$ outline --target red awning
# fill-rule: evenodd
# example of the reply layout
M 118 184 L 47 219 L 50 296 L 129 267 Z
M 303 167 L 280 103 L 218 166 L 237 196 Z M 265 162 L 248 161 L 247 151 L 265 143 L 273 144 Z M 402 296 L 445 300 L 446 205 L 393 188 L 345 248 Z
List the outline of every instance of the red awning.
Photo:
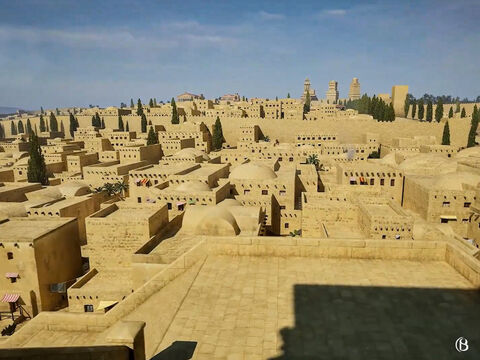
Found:
M 17 302 L 20 296 L 19 294 L 5 294 L 2 300 L 2 302 L 14 303 Z
M 18 273 L 8 272 L 5 274 L 6 279 L 7 278 L 18 278 L 19 276 L 19 274 Z

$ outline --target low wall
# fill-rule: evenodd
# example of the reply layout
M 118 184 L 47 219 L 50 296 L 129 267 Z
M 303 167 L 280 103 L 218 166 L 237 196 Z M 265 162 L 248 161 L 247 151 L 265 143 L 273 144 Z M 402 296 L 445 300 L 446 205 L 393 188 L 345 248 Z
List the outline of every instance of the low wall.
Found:
M 67 360 L 96 360 L 100 359 L 105 360 L 131 360 L 133 357 L 133 350 L 125 346 L 91 346 L 87 347 L 62 347 L 40 348 L 24 348 L 0 350 L 0 359 L 11 360 L 19 360 L 23 359 L 28 360 L 40 360 L 44 359 Z

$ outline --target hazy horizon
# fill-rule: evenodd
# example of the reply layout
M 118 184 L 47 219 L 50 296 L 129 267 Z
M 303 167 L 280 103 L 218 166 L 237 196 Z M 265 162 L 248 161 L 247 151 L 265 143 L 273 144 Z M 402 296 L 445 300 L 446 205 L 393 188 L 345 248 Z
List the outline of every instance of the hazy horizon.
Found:
M 100 3 L 46 0 L 14 2 L 0 1 L 2 20 L 0 27 L 0 67 L 0 106 L 28 109 L 97 105 L 106 106 L 129 102 L 131 98 L 166 100 L 185 91 L 204 94 L 208 98 L 215 98 L 227 93 L 236 93 L 249 97 L 286 97 L 288 92 L 294 97 L 300 97 L 305 77 L 309 78 L 319 97 L 324 97 L 330 79 L 339 81 L 340 97 L 346 97 L 351 79 L 358 76 L 363 94 L 389 93 L 393 84 L 407 84 L 413 96 L 420 97 L 425 93 L 473 98 L 480 96 L 480 72 L 476 63 L 480 56 L 480 26 L 478 21 L 480 1 L 466 0 L 454 2 L 425 0 L 414 3 L 385 1 L 304 2 L 265 1 L 221 2 L 206 1 L 162 2 L 151 0 L 137 2 L 105 0 Z

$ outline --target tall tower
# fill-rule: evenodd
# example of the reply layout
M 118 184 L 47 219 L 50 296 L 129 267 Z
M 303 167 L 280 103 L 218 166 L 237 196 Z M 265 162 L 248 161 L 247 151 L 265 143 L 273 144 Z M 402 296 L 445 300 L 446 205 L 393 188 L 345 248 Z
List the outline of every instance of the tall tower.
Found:
M 304 84 L 304 88 L 303 93 L 301 97 L 301 100 L 305 100 L 307 92 L 309 93 L 311 101 L 312 100 L 318 100 L 317 95 L 316 97 L 315 89 L 312 89 L 310 86 L 310 80 L 307 78 L 306 77 Z
M 338 101 L 339 95 L 338 88 L 337 90 L 338 83 L 335 81 L 333 80 L 329 82 L 328 92 L 327 90 L 326 94 L 326 98 L 328 103 L 331 104 L 336 104 Z
M 349 100 L 356 100 L 360 99 L 361 95 L 360 86 L 360 82 L 359 84 L 358 78 L 353 78 L 351 84 L 350 83 L 350 88 L 348 96 Z

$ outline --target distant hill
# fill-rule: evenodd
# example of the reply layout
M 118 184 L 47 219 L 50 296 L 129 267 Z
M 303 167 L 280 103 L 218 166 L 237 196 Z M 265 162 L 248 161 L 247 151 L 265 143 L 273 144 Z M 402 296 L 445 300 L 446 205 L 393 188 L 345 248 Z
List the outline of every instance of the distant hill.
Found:
M 17 112 L 21 108 L 13 107 L 0 106 L 0 114 L 12 114 Z

